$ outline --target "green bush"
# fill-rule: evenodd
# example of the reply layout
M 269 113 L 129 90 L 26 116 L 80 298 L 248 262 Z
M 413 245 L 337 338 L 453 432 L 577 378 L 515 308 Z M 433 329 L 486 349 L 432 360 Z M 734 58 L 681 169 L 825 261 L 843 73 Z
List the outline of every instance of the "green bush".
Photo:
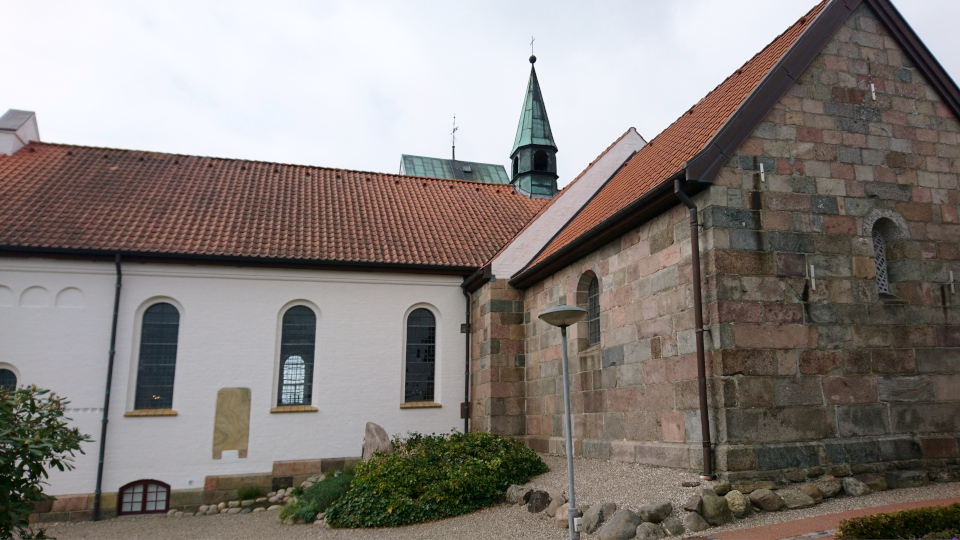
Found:
M 82 434 L 75 428 L 69 428 L 64 413 L 64 407 L 68 402 L 48 391 L 32 386 L 11 391 L 0 387 L 0 538 L 18 538 L 22 540 L 30 538 L 46 538 L 42 529 L 31 530 L 28 523 L 28 516 L 38 503 L 52 498 L 42 492 L 42 485 L 48 476 L 48 470 L 55 467 L 60 471 L 72 469 L 72 458 L 76 452 L 83 453 L 81 443 L 91 441 L 90 437 Z
M 255 499 L 262 496 L 264 494 L 264 490 L 260 486 L 252 485 L 246 485 L 237 489 L 238 498 L 241 500 L 246 500 Z
M 349 491 L 354 477 L 348 474 L 339 474 L 341 475 L 328 477 L 304 490 L 292 500 L 286 503 L 280 511 L 280 520 L 291 518 L 295 520 L 301 520 L 308 523 L 314 521 L 316 515 L 327 510 L 330 505 Z
M 841 521 L 835 536 L 838 540 L 869 539 L 925 538 L 934 539 L 946 538 L 951 539 L 957 534 L 958 523 L 960 525 L 960 502 L 947 506 L 927 507 L 873 515 Z
M 388 456 L 378 455 L 356 467 L 354 480 L 350 491 L 330 506 L 326 515 L 327 523 L 333 527 L 373 527 L 400 526 L 442 519 L 471 512 L 498 502 L 509 485 L 526 483 L 533 476 L 547 472 L 548 468 L 535 452 L 525 447 L 519 441 L 487 433 L 453 433 L 445 435 L 422 435 L 413 433 L 405 440 L 394 439 L 395 454 Z

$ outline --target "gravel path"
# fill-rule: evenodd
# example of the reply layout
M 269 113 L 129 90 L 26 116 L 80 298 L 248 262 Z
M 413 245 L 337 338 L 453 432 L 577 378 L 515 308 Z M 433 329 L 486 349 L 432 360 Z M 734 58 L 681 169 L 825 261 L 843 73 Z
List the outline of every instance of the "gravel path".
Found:
M 567 538 L 566 530 L 557 529 L 546 513 L 532 514 L 518 506 L 499 505 L 468 515 L 431 523 L 395 529 L 337 530 L 307 525 L 282 525 L 274 512 L 241 515 L 174 518 L 163 516 L 132 516 L 96 523 L 89 522 L 50 524 L 45 527 L 49 535 L 64 540 L 195 540 L 218 539 L 257 540 L 332 539 L 355 540 L 378 539 L 449 539 L 480 540 L 521 538 L 559 540 Z M 679 470 L 605 461 L 575 459 L 578 505 L 610 502 L 636 510 L 642 504 L 667 499 L 673 502 L 676 516 L 682 517 L 680 505 L 699 488 L 682 488 L 681 481 L 697 481 L 696 474 Z M 960 482 L 876 493 L 857 498 L 840 497 L 808 509 L 759 514 L 723 527 L 711 529 L 707 533 L 753 527 L 860 508 L 913 500 L 921 500 L 960 496 Z M 538 489 L 567 492 L 565 459 L 553 456 L 543 456 L 551 471 L 532 480 L 529 485 Z

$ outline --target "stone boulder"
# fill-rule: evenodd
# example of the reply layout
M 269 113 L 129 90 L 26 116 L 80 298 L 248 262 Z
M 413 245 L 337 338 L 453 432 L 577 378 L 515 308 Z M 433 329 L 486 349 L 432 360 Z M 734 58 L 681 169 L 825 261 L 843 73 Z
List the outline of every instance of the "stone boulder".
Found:
M 656 540 L 665 537 L 666 533 L 659 524 L 644 522 L 637 527 L 635 533 L 635 538 L 639 540 Z
M 636 537 L 637 529 L 643 522 L 642 518 L 637 514 L 627 509 L 623 509 L 613 515 L 600 531 L 597 537 L 601 540 L 628 540 Z
M 765 511 L 772 512 L 780 510 L 783 506 L 784 502 L 778 494 L 769 489 L 758 489 L 751 492 L 748 496 L 752 504 Z
M 726 481 L 715 481 L 712 486 L 715 493 L 719 496 L 724 496 L 731 491 L 731 486 L 730 482 Z
M 528 487 L 520 485 L 512 485 L 507 489 L 506 496 L 506 501 L 510 504 L 524 504 L 528 503 L 533 490 Z
M 362 457 L 363 461 L 369 460 L 373 456 L 374 452 L 378 451 L 386 455 L 390 455 L 394 453 L 394 449 L 387 433 L 382 427 L 372 422 L 367 422 L 365 430 Z
M 683 505 L 683 510 L 690 512 L 695 512 L 699 513 L 702 509 L 702 497 L 698 494 L 694 494 L 689 497 L 687 501 Z
M 732 522 L 734 517 L 727 503 L 727 500 L 723 497 L 711 495 L 703 495 L 703 503 L 702 516 L 707 522 L 713 526 L 720 526 Z
M 779 486 L 771 481 L 743 481 L 741 482 L 737 482 L 733 484 L 732 488 L 748 495 L 754 491 L 762 489 L 773 490 Z
M 816 485 L 807 483 L 796 486 L 796 490 L 797 489 L 809 496 L 817 503 L 819 503 L 824 499 L 823 495 L 820 490 Z
M 673 510 L 672 503 L 669 501 L 662 501 L 642 506 L 638 509 L 638 513 L 644 521 L 652 523 L 659 523 L 669 517 Z
M 875 473 L 856 474 L 854 477 L 868 486 L 873 491 L 885 491 L 889 489 L 886 479 L 882 475 Z
M 695 532 L 700 532 L 709 528 L 710 526 L 698 512 L 690 512 L 683 518 L 683 525 L 688 531 Z
M 867 485 L 853 477 L 844 477 L 841 481 L 843 487 L 843 491 L 850 496 L 860 496 L 865 495 L 871 492 L 871 490 Z
M 839 494 L 842 488 L 841 482 L 835 477 L 831 475 L 826 475 L 820 477 L 813 483 L 820 491 L 824 498 L 832 498 Z
M 555 517 L 558 508 L 568 501 L 565 495 L 561 493 L 551 493 L 551 501 L 545 510 L 546 514 L 551 517 Z
M 582 531 L 588 534 L 593 534 L 603 526 L 617 511 L 617 506 L 613 503 L 604 503 L 590 506 L 585 511 L 582 520 Z
M 666 531 L 668 535 L 673 536 L 682 536 L 684 533 L 684 528 L 681 522 L 676 518 L 672 517 L 668 517 L 660 524 L 662 528 Z
M 569 503 L 565 503 L 557 507 L 554 517 L 554 522 L 557 528 L 565 529 L 569 529 L 569 516 L 568 514 L 570 505 Z
M 816 504 L 813 498 L 798 489 L 791 488 L 779 490 L 777 493 L 783 501 L 786 509 L 795 509 L 808 508 L 814 506 Z
M 895 489 L 917 487 L 921 487 L 929 484 L 929 476 L 925 470 L 903 470 L 887 472 L 884 475 L 886 482 L 890 488 Z
M 785 472 L 783 476 L 792 482 L 797 483 L 803 482 L 806 478 L 806 474 L 803 470 L 799 469 L 793 469 Z
M 527 507 L 528 511 L 532 513 L 538 513 L 546 509 L 550 503 L 550 496 L 546 491 L 536 490 L 531 493 Z
M 741 517 L 750 512 L 752 504 L 749 498 L 738 490 L 731 490 L 724 496 L 731 511 L 736 516 Z

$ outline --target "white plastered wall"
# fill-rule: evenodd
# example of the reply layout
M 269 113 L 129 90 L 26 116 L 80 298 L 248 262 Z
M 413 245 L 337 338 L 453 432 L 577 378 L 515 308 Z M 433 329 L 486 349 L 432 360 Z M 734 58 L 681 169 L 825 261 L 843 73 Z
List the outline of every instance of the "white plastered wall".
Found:
M 376 422 L 392 434 L 416 431 L 429 433 L 463 429 L 458 408 L 464 397 L 464 338 L 459 325 L 465 321 L 460 277 L 376 272 L 350 272 L 124 263 L 103 489 L 108 493 L 133 480 L 157 478 L 177 489 L 202 489 L 205 475 L 270 473 L 273 461 L 360 456 L 365 422 Z M 98 441 L 86 444 L 75 471 L 52 474 L 48 494 L 92 493 L 94 489 L 116 273 L 112 263 L 0 258 L 0 363 L 15 366 L 22 384 L 36 384 L 68 397 L 72 423 Z M 149 303 L 170 298 L 181 309 L 173 407 L 178 417 L 123 417 L 132 410 L 137 358 L 137 316 Z M 270 414 L 275 405 L 280 312 L 295 303 L 317 307 L 318 326 L 312 404 L 319 412 Z M 401 409 L 405 315 L 416 305 L 428 305 L 437 315 L 437 364 L 435 400 L 442 408 Z M 225 451 L 221 460 L 212 459 L 213 430 L 217 390 L 229 387 L 250 387 L 252 396 L 248 458 L 238 459 L 236 451 Z

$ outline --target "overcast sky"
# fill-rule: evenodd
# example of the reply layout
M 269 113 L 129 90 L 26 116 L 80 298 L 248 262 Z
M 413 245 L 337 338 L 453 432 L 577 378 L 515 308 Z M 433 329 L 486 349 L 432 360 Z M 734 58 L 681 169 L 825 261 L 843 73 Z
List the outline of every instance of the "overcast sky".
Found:
M 567 183 L 631 125 L 649 140 L 811 8 L 816 0 L 635 0 L 618 2 L 498 1 L 260 1 L 46 1 L 0 0 L 4 34 L 0 112 L 11 107 L 36 111 L 43 141 L 293 163 L 397 173 L 401 153 L 449 158 L 452 115 L 458 122 L 457 156 L 465 160 L 508 164 L 529 72 L 530 38 L 534 35 L 538 74 L 559 154 L 560 185 Z M 955 80 L 960 73 L 960 0 L 894 0 L 900 10 Z

